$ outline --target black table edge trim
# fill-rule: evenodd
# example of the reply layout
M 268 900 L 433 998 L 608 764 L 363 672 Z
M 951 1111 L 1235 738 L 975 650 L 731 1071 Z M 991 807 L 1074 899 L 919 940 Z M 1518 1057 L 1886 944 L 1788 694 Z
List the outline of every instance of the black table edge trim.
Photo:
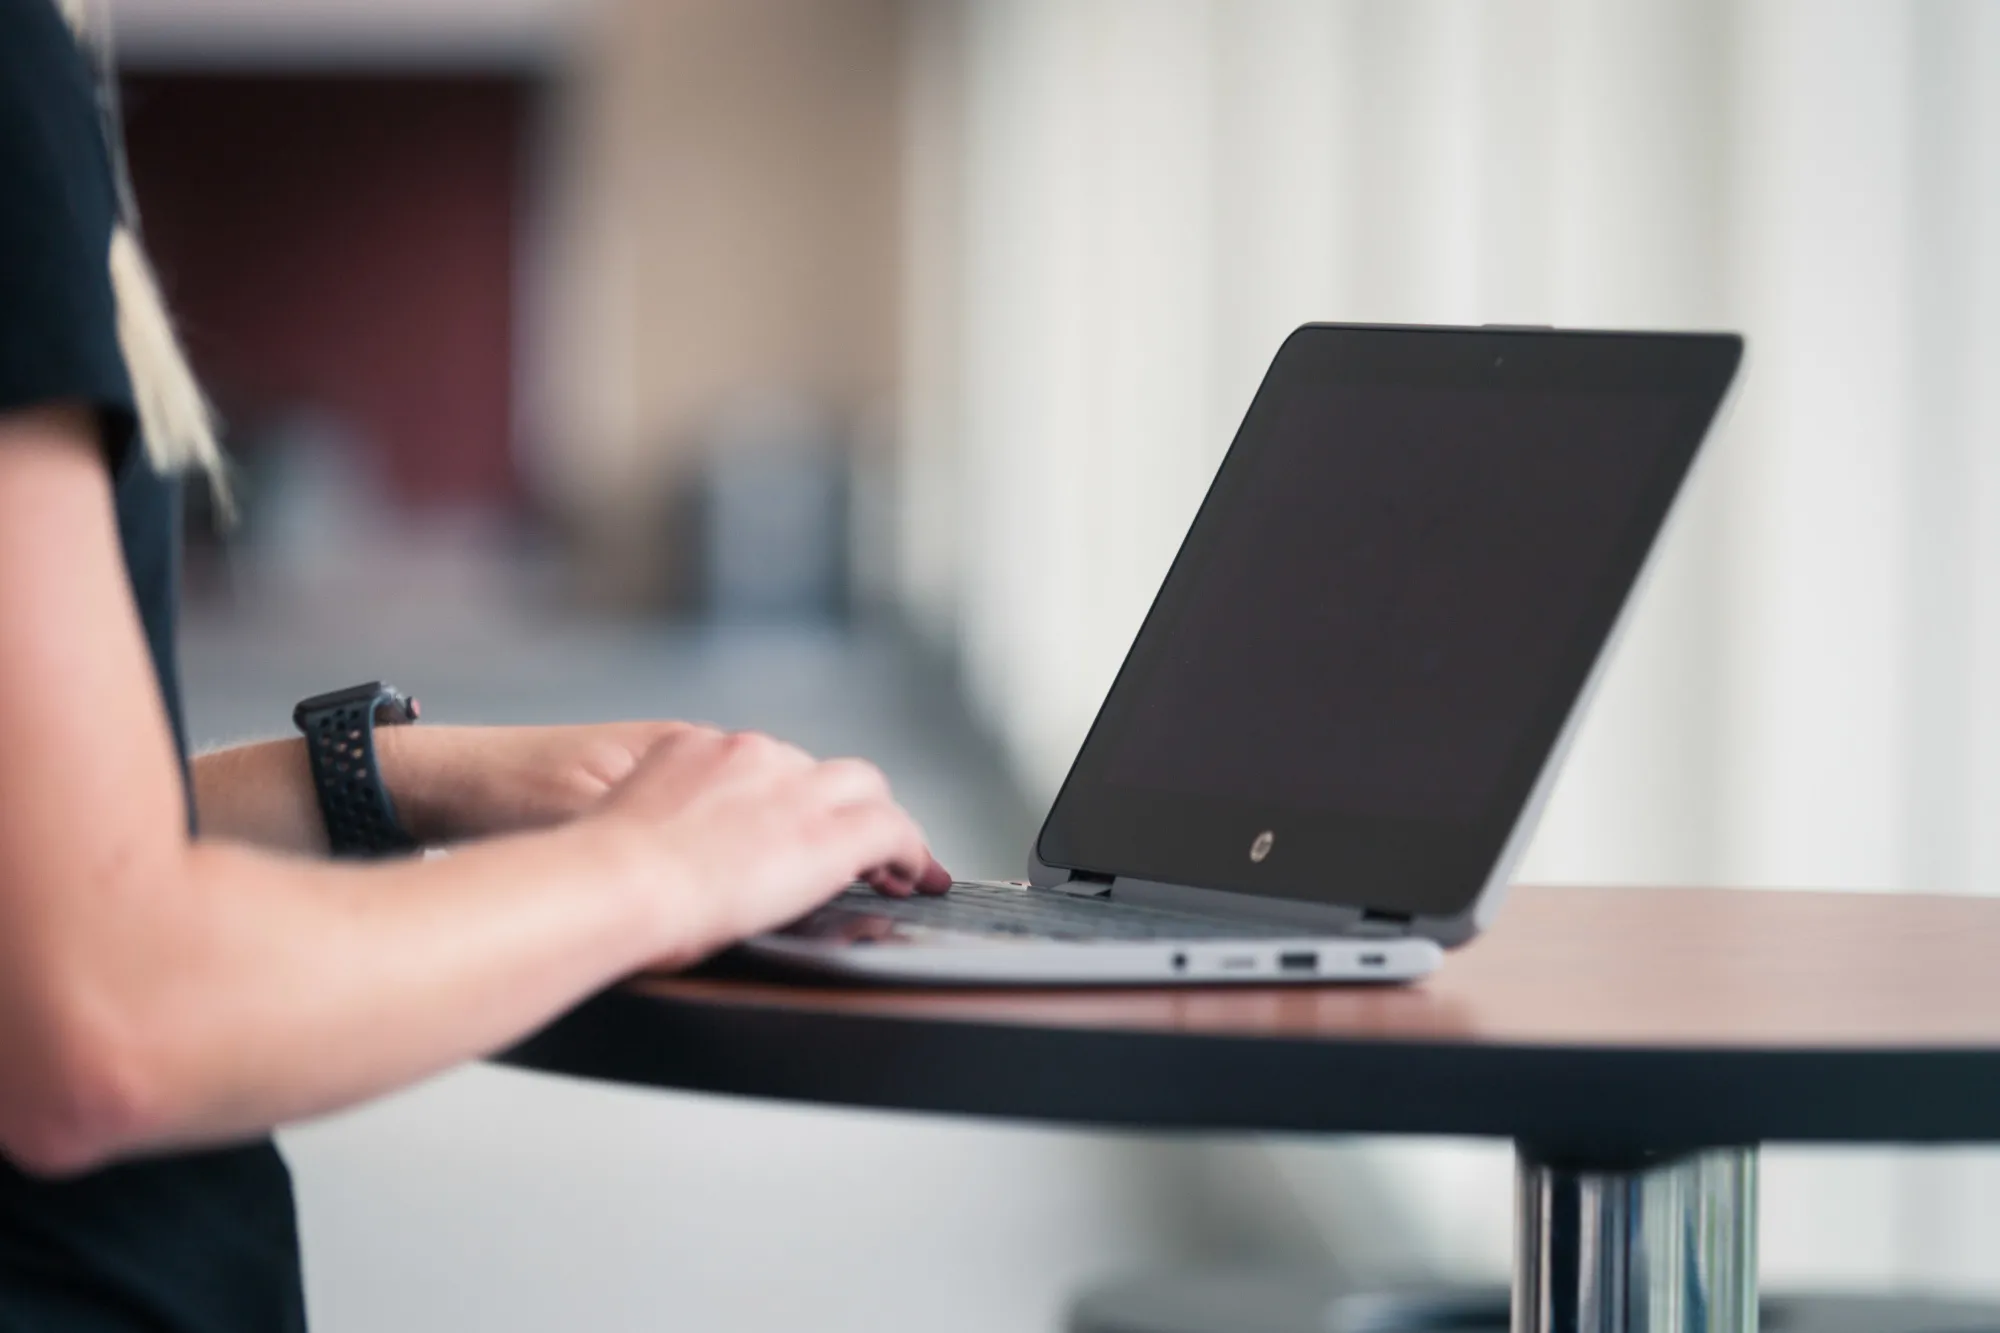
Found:
M 1350 1040 L 999 1023 L 973 1018 L 847 1012 L 750 1000 L 650 996 L 618 988 L 584 1003 L 498 1058 L 517 1067 L 624 1084 L 844 1106 L 1139 1130 L 1327 1134 L 1408 1134 L 1501 1137 L 1533 1142 L 1544 1152 L 1623 1155 L 1766 1142 L 1979 1142 L 2000 1139 L 2000 1050 L 1981 1048 L 1740 1048 L 1540 1046 L 1360 1038 Z

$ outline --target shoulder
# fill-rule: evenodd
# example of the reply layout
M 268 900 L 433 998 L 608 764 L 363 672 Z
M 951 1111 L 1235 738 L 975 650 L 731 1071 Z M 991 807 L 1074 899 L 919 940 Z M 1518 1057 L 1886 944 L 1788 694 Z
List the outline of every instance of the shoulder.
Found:
M 86 58 L 51 0 L 0 0 L 0 144 L 14 157 L 72 151 L 78 142 L 97 146 L 103 134 L 91 72 Z
M 24 54 L 33 55 L 38 44 L 45 49 L 58 50 L 73 46 L 68 28 L 54 0 L 0 0 L 0 37 L 6 38 L 6 45 L 0 45 L 0 65 L 11 63 L 15 57 Z
M 129 407 L 130 389 L 116 340 L 115 302 L 108 269 L 109 245 L 119 212 L 92 69 L 51 0 L 0 0 L 0 412 L 51 401 L 82 400 L 122 414 Z
M 27 208 L 56 207 L 87 223 L 111 204 L 102 122 L 89 64 L 51 0 L 0 0 L 0 201 L 12 199 L 11 214 Z
M 88 65 L 53 0 L 0 0 L 0 99 L 13 106 L 41 105 L 59 111 L 63 102 L 73 103 L 80 93 L 85 111 L 93 111 Z

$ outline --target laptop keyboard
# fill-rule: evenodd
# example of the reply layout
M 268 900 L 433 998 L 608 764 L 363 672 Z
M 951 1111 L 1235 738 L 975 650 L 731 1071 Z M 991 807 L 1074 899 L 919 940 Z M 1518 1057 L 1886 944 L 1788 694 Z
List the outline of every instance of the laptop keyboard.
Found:
M 889 899 L 866 888 L 852 888 L 814 915 L 824 921 L 829 916 L 864 916 L 932 929 L 1071 942 L 1289 938 L 1321 935 L 1326 932 L 1282 924 L 1248 923 L 1238 919 L 1127 904 L 1105 899 L 1076 898 L 1054 892 L 972 883 L 956 883 L 947 895 Z

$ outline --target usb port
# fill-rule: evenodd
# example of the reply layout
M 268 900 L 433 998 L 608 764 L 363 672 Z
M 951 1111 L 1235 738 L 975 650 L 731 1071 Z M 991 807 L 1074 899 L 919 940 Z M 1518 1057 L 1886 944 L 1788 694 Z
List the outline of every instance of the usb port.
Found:
M 1288 952 L 1279 954 L 1279 969 L 1285 972 L 1316 972 L 1318 964 L 1317 952 L 1305 951 L 1303 952 Z
M 1359 956 L 1360 964 L 1367 967 L 1378 967 L 1385 966 L 1387 961 L 1386 955 L 1381 953 L 1365 953 Z

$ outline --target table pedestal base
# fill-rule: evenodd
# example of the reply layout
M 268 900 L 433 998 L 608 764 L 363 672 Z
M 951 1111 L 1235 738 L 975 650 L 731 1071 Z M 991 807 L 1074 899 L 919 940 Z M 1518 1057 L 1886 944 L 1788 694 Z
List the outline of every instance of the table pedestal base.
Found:
M 1709 1150 L 1677 1156 L 1602 1163 L 1543 1157 L 1524 1146 L 1518 1154 L 1516 1262 L 1512 1333 L 1757 1333 L 1757 1156 L 1755 1148 Z

